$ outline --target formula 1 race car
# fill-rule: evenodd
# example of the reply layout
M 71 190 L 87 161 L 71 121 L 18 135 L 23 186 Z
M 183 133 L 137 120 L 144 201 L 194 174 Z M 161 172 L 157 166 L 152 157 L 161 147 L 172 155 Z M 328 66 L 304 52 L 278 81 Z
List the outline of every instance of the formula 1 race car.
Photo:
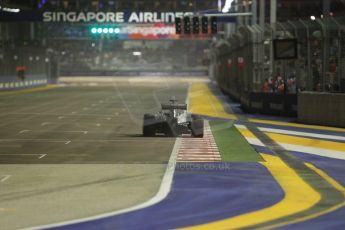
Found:
M 158 135 L 162 135 L 172 137 L 180 136 L 183 134 L 189 134 L 193 137 L 203 138 L 204 132 L 204 120 L 199 116 L 193 115 L 187 112 L 187 104 L 179 104 L 175 98 L 171 99 L 169 104 L 161 104 L 162 110 L 155 114 L 145 114 L 143 124 L 143 135 L 149 137 Z

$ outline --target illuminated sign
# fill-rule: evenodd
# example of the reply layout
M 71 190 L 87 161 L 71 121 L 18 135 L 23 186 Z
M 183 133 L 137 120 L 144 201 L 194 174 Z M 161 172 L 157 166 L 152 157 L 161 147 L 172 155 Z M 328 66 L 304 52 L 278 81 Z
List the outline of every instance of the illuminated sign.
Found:
M 178 16 L 178 18 L 194 14 L 191 12 L 144 12 L 43 12 L 43 22 L 82 22 L 87 23 L 91 22 L 104 23 L 173 23 Z
M 160 23 L 151 23 L 149 24 L 124 24 L 120 26 L 113 27 L 109 26 L 105 27 L 104 26 L 96 27 L 91 27 L 90 30 L 91 35 L 97 37 L 101 36 L 110 38 L 115 36 L 119 39 L 145 40 L 166 39 L 179 39 L 180 37 L 175 33 L 175 29 L 174 25 L 170 24 Z

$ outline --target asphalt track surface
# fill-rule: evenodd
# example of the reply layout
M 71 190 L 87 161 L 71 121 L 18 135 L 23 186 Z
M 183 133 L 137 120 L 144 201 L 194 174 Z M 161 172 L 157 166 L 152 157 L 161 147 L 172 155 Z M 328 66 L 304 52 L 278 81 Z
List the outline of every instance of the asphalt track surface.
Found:
M 204 84 L 193 84 L 189 95 L 190 111 L 210 118 L 235 120 L 238 129 L 242 134 L 263 157 L 264 162 L 256 163 L 225 163 L 177 164 L 172 189 L 164 200 L 147 208 L 119 215 L 110 216 L 102 218 L 64 226 L 56 229 L 169 229 L 187 227 L 187 229 L 254 229 L 258 228 L 269 229 L 275 228 L 290 229 L 302 228 L 307 229 L 343 229 L 345 224 L 341 217 L 344 213 L 344 188 L 337 180 L 342 181 L 344 161 L 339 159 L 342 145 L 336 140 L 343 138 L 344 130 L 330 127 L 307 126 L 277 119 L 273 120 L 264 120 L 251 116 L 247 117 L 232 113 L 231 108 L 224 104 L 222 96 L 215 90 L 211 93 L 208 86 Z M 292 129 L 308 131 L 297 135 L 289 135 L 279 136 L 286 126 L 290 132 Z M 276 130 L 264 131 L 259 129 L 268 124 Z M 299 136 L 294 145 L 286 145 L 290 140 Z M 316 152 L 304 151 L 305 143 Z M 329 142 L 322 142 L 319 137 L 328 138 Z M 319 133 L 328 133 L 330 136 L 319 136 Z M 303 151 L 294 153 L 296 146 Z M 328 155 L 321 157 L 318 150 Z
M 197 163 L 191 164 L 177 163 L 172 185 L 170 192 L 164 200 L 149 207 L 118 215 L 112 215 L 105 217 L 62 226 L 56 229 L 169 229 L 176 228 L 199 229 L 276 229 L 344 229 L 345 202 L 344 175 L 345 162 L 342 154 L 345 154 L 344 129 L 297 124 L 287 119 L 271 118 L 243 114 L 235 103 L 230 102 L 212 85 L 193 83 L 189 92 L 190 111 L 212 119 L 222 119 L 234 123 L 240 132 L 262 157 L 265 161 L 256 163 Z
M 0 153 L 0 163 L 12 164 L 70 164 L 86 164 L 135 163 L 167 163 L 175 139 L 163 138 L 142 138 L 142 121 L 144 112 L 154 112 L 160 110 L 160 103 L 168 101 L 172 95 L 184 102 L 188 86 L 168 86 L 161 88 L 161 85 L 152 86 L 117 83 L 109 87 L 60 87 L 42 92 L 28 94 L 6 95 L 1 96 Z
M 142 119 L 144 113 L 159 111 L 161 102 L 166 102 L 174 95 L 179 101 L 185 101 L 189 84 L 183 83 L 160 82 L 159 84 L 133 83 L 127 80 L 99 86 L 71 86 L 49 87 L 23 91 L 1 93 L 0 104 L 0 229 L 14 229 L 58 222 L 90 216 L 125 208 L 141 203 L 154 196 L 159 188 L 164 172 L 175 142 L 175 138 L 142 138 Z

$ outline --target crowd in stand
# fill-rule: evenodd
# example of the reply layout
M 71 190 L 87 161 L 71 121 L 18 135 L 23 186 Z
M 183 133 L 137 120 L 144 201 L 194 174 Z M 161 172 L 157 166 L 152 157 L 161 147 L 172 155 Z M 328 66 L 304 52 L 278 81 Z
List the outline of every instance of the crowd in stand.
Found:
M 262 86 L 262 91 L 268 93 L 282 93 L 280 94 L 289 93 L 297 93 L 296 78 L 295 76 L 290 76 L 285 82 L 282 76 L 279 75 L 275 77 L 266 78 Z M 287 87 L 286 89 L 284 88 Z

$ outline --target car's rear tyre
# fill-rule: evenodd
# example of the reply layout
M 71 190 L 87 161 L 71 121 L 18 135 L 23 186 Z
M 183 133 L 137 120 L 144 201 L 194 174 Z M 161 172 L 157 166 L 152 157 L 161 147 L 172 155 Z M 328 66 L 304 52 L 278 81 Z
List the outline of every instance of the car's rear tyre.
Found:
M 193 137 L 202 138 L 204 135 L 204 120 L 199 116 L 192 115 L 191 128 L 191 132 Z
M 143 136 L 147 137 L 151 137 L 155 136 L 156 130 L 156 121 L 154 116 L 150 114 L 146 114 L 144 115 L 143 128 Z

